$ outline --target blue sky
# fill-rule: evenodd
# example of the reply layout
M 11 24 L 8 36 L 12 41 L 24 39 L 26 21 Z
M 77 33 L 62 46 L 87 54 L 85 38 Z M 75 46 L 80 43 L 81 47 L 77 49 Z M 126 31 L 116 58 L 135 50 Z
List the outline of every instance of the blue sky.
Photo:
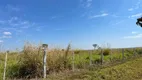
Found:
M 142 46 L 141 39 L 142 41 L 142 29 L 135 24 L 137 18 L 142 16 L 142 0 L 1 0 L 0 5 L 0 43 L 3 44 L 5 49 L 9 49 L 22 48 L 25 40 L 26 41 L 27 40 L 34 43 L 38 43 L 40 42 L 49 44 L 49 47 L 53 46 L 66 47 L 69 42 L 71 42 L 73 48 L 88 49 L 93 49 L 92 44 L 96 43 L 100 45 L 107 43 L 108 43 L 113 47 L 117 48 L 118 47 L 133 47 L 138 46 L 136 47 Z

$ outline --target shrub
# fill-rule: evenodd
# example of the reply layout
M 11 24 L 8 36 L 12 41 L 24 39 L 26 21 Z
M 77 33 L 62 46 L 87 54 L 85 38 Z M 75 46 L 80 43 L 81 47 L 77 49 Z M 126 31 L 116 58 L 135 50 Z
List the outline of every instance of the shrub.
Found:
M 136 48 L 136 53 L 141 54 L 142 54 L 142 49 L 140 48 Z
M 74 52 L 75 54 L 79 54 L 80 52 L 80 50 L 75 50 Z
M 106 56 L 110 54 L 110 49 L 104 49 L 103 51 L 103 55 Z

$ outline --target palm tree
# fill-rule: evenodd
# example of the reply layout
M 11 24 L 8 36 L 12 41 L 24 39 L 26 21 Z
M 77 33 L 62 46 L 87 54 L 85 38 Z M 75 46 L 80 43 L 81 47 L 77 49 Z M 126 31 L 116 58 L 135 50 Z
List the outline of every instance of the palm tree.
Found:
M 142 17 L 140 18 L 138 18 L 136 24 L 140 26 L 141 28 L 142 26 Z

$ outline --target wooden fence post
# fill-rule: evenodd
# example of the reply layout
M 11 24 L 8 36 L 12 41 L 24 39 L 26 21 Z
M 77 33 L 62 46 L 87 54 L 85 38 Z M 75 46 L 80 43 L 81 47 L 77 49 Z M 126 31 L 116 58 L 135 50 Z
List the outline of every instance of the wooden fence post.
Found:
M 136 56 L 136 52 L 134 47 L 133 50 L 134 58 Z
M 123 61 L 125 56 L 124 55 L 124 49 L 122 49 L 122 59 Z
M 43 49 L 43 78 L 46 79 L 46 71 L 47 69 L 46 70 L 47 66 L 46 62 L 47 56 L 47 52 L 46 52 L 48 45 L 46 44 L 44 44 L 42 45 Z
M 103 64 L 103 60 L 104 56 L 103 55 L 103 51 L 101 47 L 101 64 Z
M 9 52 L 8 50 L 5 55 L 5 62 L 4 69 L 3 80 L 5 80 L 6 71 L 7 61 L 7 55 Z
M 74 52 L 72 52 L 72 70 L 74 73 Z
M 90 63 L 90 67 L 92 64 L 92 51 L 89 51 L 89 55 Z
M 110 49 L 110 61 L 112 61 L 112 49 Z

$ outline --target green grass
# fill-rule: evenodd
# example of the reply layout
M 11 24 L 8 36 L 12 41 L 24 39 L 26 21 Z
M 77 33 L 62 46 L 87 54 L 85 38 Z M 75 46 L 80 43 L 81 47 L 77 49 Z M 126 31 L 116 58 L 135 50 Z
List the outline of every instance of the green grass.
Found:
M 12 78 L 27 77 L 33 78 L 36 76 L 41 77 L 42 75 L 42 57 L 43 57 L 41 48 L 38 46 L 34 46 L 28 45 L 27 48 L 25 47 L 23 52 L 20 53 L 20 54 L 16 52 L 12 52 L 8 54 L 7 67 L 6 77 L 8 78 Z M 65 70 L 71 71 L 72 65 L 71 67 L 72 59 L 72 54 L 70 50 L 69 52 L 69 46 L 67 49 L 63 51 L 60 49 L 55 49 L 49 50 L 47 58 L 47 62 L 48 66 L 49 74 L 57 73 L 67 71 Z M 87 70 L 90 70 L 89 61 L 90 63 L 90 57 L 89 50 L 80 50 L 79 52 L 75 53 L 74 57 L 75 69 L 82 70 L 82 69 L 86 71 L 82 73 L 89 74 L 95 74 L 90 71 Z M 104 56 L 104 64 L 105 66 L 107 62 L 107 66 L 111 65 L 113 63 L 111 62 L 117 63 L 117 61 L 121 61 L 122 60 L 122 56 L 121 49 L 114 49 L 116 50 L 112 50 L 112 54 L 111 54 Z M 97 65 L 96 62 L 98 59 L 99 61 L 101 56 L 99 51 L 92 51 L 92 63 L 95 65 L 91 66 L 91 70 L 97 70 L 101 68 L 102 67 Z M 4 66 L 4 62 L 5 54 L 0 54 L 0 80 L 2 79 Z M 133 56 L 133 51 L 129 49 L 124 51 L 125 56 L 125 60 Z M 137 53 L 141 54 L 141 49 L 137 49 Z M 98 68 L 97 68 L 93 66 L 98 66 Z M 103 74 L 104 73 L 100 73 L 100 71 L 99 74 Z M 94 71 L 97 73 L 99 73 L 98 72 Z M 98 75 L 96 76 L 100 77 Z M 75 73 L 70 73 L 73 74 Z M 78 72 L 77 74 L 79 74 Z M 92 69 L 93 68 L 95 69 Z M 29 71 L 31 72 L 28 72 Z
M 58 80 L 138 80 L 142 79 L 142 58 L 138 58 L 138 59 L 131 60 L 125 63 L 109 67 L 104 68 L 91 71 L 87 70 L 72 72 L 65 73 L 68 75 L 63 74 L 57 75 L 53 77 L 52 75 L 48 76 L 48 79 L 51 80 L 49 79 Z

